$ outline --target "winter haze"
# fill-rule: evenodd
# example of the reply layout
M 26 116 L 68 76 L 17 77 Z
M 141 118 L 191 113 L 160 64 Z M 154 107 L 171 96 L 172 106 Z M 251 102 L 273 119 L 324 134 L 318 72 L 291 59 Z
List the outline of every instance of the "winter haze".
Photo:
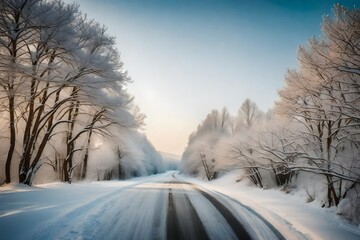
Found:
M 289 1 L 276 0 L 234 1 L 230 0 L 220 1 L 203 1 L 199 0 L 179 1 L 153 0 L 118 1 L 105 0 L 100 2 L 92 0 L 78 0 L 82 10 L 107 26 L 110 33 L 117 37 L 116 41 L 126 68 L 135 82 L 129 87 L 136 97 L 135 101 L 147 116 L 145 132 L 157 149 L 181 155 L 187 143 L 188 136 L 202 119 L 214 108 L 228 107 L 230 112 L 236 113 L 239 106 L 246 98 L 254 99 L 261 110 L 265 111 L 269 109 L 277 98 L 277 91 L 283 84 L 283 79 L 286 69 L 296 67 L 296 48 L 312 36 L 320 36 L 320 25 L 323 14 L 330 14 L 334 1 L 321 0 Z M 356 1 L 339 1 L 349 6 L 354 5 Z
M 223 0 L 8 0 L 0 2 L 0 239 L 240 239 L 244 240 L 325 239 L 360 239 L 360 10 L 356 0 Z

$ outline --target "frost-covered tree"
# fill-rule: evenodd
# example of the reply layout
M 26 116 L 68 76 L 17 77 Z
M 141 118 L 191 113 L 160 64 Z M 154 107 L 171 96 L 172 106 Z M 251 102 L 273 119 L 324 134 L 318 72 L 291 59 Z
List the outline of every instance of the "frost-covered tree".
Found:
M 358 32 L 360 18 L 359 9 L 351 10 L 336 5 L 334 10 L 335 18 L 325 17 L 323 25 L 324 38 L 320 39 L 311 39 L 306 46 L 300 47 L 298 56 L 299 62 L 299 70 L 289 70 L 285 78 L 286 86 L 279 93 L 281 99 L 278 103 L 277 109 L 279 113 L 289 117 L 301 124 L 301 128 L 297 130 L 295 137 L 298 141 L 291 141 L 293 147 L 292 151 L 302 158 L 306 158 L 308 165 L 300 167 L 303 170 L 315 172 L 322 175 L 326 178 L 328 187 L 328 205 L 338 205 L 349 184 L 360 181 L 358 157 L 360 152 L 359 143 L 358 118 L 356 112 L 359 105 L 358 101 L 360 92 L 357 84 L 353 84 L 360 81 L 360 75 L 355 71 L 359 66 L 359 49 L 355 46 L 359 46 L 360 36 Z
M 220 140 L 225 137 L 231 135 L 233 122 L 228 110 L 224 107 L 221 112 L 217 110 L 213 110 L 209 113 L 204 121 L 198 125 L 197 131 L 190 135 L 188 146 L 183 154 L 182 159 L 181 170 L 185 173 L 196 175 L 201 175 L 209 180 L 216 178 L 218 170 L 224 169 L 222 156 L 217 154 L 218 150 L 217 149 L 222 143 Z
M 285 76 L 285 85 L 279 92 L 280 98 L 273 110 L 263 116 L 259 122 L 256 116 L 262 115 L 252 101 L 246 100 L 240 108 L 239 116 L 233 119 L 232 135 L 213 135 L 215 140 L 203 137 L 203 125 L 199 125 L 198 131 L 191 135 L 188 146 L 182 157 L 182 168 L 186 174 L 200 175 L 201 163 L 198 157 L 200 149 L 211 149 L 211 154 L 227 164 L 221 164 L 229 171 L 242 169 L 240 179 L 247 178 L 255 185 L 262 187 L 278 186 L 287 191 L 291 191 L 293 186 L 304 189 L 309 195 L 309 202 L 319 197 L 323 206 L 338 206 L 338 213 L 356 223 L 360 222 L 356 214 L 359 210 L 360 196 L 358 192 L 360 185 L 360 133 L 359 129 L 360 90 L 359 86 L 360 80 L 360 12 L 359 8 L 349 9 L 335 4 L 334 11 L 334 16 L 325 16 L 322 25 L 323 35 L 319 38 L 314 38 L 308 41 L 306 45 L 299 47 L 298 54 L 299 64 L 297 70 L 289 70 Z M 316 179 L 315 185 L 319 192 L 315 194 L 310 194 L 306 186 L 304 178 Z M 220 147 L 215 142 L 228 147 Z
M 142 114 L 132 112 L 132 96 L 126 92 L 126 86 L 130 81 L 115 45 L 115 38 L 107 34 L 107 28 L 93 20 L 90 20 L 80 13 L 76 4 L 66 4 L 61 1 L 25 0 L 13 0 L 0 2 L 0 62 L 1 110 L 7 112 L 2 120 L 9 130 L 4 132 L 4 139 L 9 139 L 7 155 L 5 162 L 5 181 L 10 183 L 14 160 L 19 164 L 18 173 L 19 182 L 31 185 L 38 170 L 43 166 L 49 166 L 56 172 L 61 180 L 70 182 L 76 169 L 78 179 L 84 179 L 87 173 L 89 156 L 94 146 L 94 138 L 108 138 L 119 129 L 133 131 L 137 131 L 143 120 Z
M 270 111 L 265 116 L 250 99 L 246 99 L 241 106 L 237 116 L 233 117 L 229 114 L 221 114 L 214 109 L 198 127 L 197 131 L 190 136 L 188 146 L 183 154 L 180 167 L 183 173 L 202 177 L 206 177 L 209 181 L 216 177 L 218 173 L 239 170 L 241 170 L 241 174 L 240 179 L 248 178 L 255 186 L 261 187 L 265 187 L 277 185 L 282 186 L 288 183 L 291 176 L 286 178 L 287 174 L 283 164 L 270 158 L 268 153 L 263 147 L 264 142 L 263 131 L 267 130 L 266 125 L 270 126 L 274 126 L 275 121 Z M 267 117 L 262 119 L 262 115 Z M 218 124 L 223 122 L 227 124 Z

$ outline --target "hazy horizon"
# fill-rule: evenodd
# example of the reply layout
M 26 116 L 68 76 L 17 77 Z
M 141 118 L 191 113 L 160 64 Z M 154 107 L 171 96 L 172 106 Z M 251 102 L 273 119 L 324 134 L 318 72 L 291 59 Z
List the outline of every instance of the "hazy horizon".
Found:
M 93 0 L 76 0 L 81 10 L 87 13 L 88 17 L 106 25 L 110 34 L 116 37 L 117 44 L 125 68 L 134 81 L 129 87 L 129 92 L 135 96 L 135 102 L 147 116 L 145 132 L 149 139 L 159 151 L 181 155 L 187 143 L 189 136 L 212 109 L 219 109 L 226 106 L 231 113 L 235 114 L 243 101 L 248 98 L 256 102 L 261 110 L 267 111 L 277 98 L 277 90 L 283 86 L 283 77 L 287 69 L 295 68 L 297 63 L 296 57 L 297 47 L 306 43 L 307 39 L 321 34 L 321 22 L 323 14 L 331 14 L 331 7 L 336 2 L 352 7 L 356 1 L 285 1 L 278 0 L 268 1 L 263 0 L 251 1 L 165 1 L 161 0 L 149 1 L 142 0 L 130 1 L 122 1 L 106 0 L 101 2 Z

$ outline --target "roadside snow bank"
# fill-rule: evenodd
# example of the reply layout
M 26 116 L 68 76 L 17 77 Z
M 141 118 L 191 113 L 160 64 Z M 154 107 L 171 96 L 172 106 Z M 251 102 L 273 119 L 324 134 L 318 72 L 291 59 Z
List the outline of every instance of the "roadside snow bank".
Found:
M 301 193 L 293 194 L 285 194 L 279 190 L 273 189 L 265 190 L 253 187 L 247 186 L 246 182 L 236 182 L 238 176 L 230 173 L 216 180 L 209 182 L 205 182 L 201 180 L 181 175 L 183 180 L 197 184 L 211 191 L 216 191 L 236 200 L 254 210 L 261 215 L 271 223 L 282 233 L 286 236 L 288 231 L 292 232 L 309 239 L 317 239 L 336 240 L 340 239 L 355 240 L 360 239 L 360 227 L 355 226 L 342 219 L 336 215 L 336 208 L 320 208 L 319 203 L 315 202 L 307 204 L 304 197 Z

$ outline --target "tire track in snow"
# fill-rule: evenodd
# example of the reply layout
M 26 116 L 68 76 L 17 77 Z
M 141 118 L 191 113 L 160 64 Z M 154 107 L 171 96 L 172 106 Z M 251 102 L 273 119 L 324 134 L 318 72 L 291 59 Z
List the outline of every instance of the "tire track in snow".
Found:
M 249 233 L 247 233 L 243 226 L 236 217 L 232 214 L 230 210 L 216 198 L 207 192 L 200 189 L 204 187 L 188 182 L 183 182 L 183 184 L 187 184 L 199 192 L 212 203 L 225 218 L 239 239 L 252 239 Z M 286 238 L 268 221 L 262 216 L 250 207 L 244 205 L 238 201 L 228 196 L 218 192 L 216 192 L 218 196 L 220 196 L 223 198 L 228 199 L 233 202 L 237 204 L 248 211 L 254 216 L 256 217 L 268 227 L 276 237 L 279 240 L 285 240 Z M 246 232 L 246 235 L 242 236 L 242 231 Z M 172 177 L 177 179 L 173 173 Z M 230 224 L 229 220 L 232 222 Z
M 171 191 L 171 188 L 169 188 L 168 199 L 168 205 L 167 224 L 167 239 L 171 239 L 176 240 L 180 239 L 181 233 L 180 235 L 179 224 L 177 218 L 175 206 L 173 198 L 173 195 Z
M 204 240 L 209 238 L 205 229 L 197 213 L 188 196 L 185 192 L 178 192 L 174 194 L 172 188 L 169 188 L 168 199 L 168 204 L 167 227 L 167 239 L 171 240 L 190 239 L 195 239 Z M 176 205 L 179 206 L 180 202 L 183 208 L 182 210 L 186 209 L 186 211 L 181 211 L 177 210 Z M 168 182 L 168 184 L 180 184 L 180 182 Z M 188 216 L 191 220 L 191 222 L 187 222 L 185 216 Z
M 244 240 L 248 240 L 252 239 L 248 233 L 242 225 L 227 207 L 226 207 L 218 200 L 214 197 L 208 193 L 200 189 L 195 185 L 194 184 L 178 180 L 175 175 L 174 173 L 172 176 L 177 181 L 171 182 L 168 183 L 183 184 L 187 184 L 191 186 L 194 190 L 198 192 L 208 200 L 219 212 L 224 218 L 235 234 L 238 239 Z M 201 223 L 201 221 L 197 214 L 195 209 L 191 203 L 187 195 L 186 194 L 186 198 L 192 208 L 192 211 L 195 212 L 198 219 Z
M 245 240 L 250 240 L 251 238 L 250 236 L 243 226 L 231 212 L 228 208 L 224 206 L 221 202 L 211 195 L 199 189 L 194 186 L 191 186 L 195 189 L 201 193 L 205 198 L 209 200 L 216 209 L 220 212 L 227 222 L 234 232 L 238 239 Z
M 269 227 L 273 232 L 279 240 L 286 240 L 286 239 L 271 223 L 257 212 L 253 209 L 248 206 L 245 205 L 235 199 L 231 197 L 226 195 L 219 192 L 215 192 L 218 194 L 225 198 L 226 198 L 245 209 L 257 217 Z M 307 239 L 309 238 L 305 236 L 301 233 L 297 231 L 299 235 L 301 235 L 302 238 Z M 291 223 L 288 223 L 284 218 L 283 220 L 289 225 Z

